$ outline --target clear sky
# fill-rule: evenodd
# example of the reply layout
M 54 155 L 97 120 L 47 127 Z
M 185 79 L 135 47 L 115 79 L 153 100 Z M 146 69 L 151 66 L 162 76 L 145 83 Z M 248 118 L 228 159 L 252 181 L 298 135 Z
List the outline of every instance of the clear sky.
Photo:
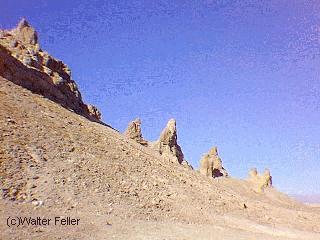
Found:
M 0 28 L 13 28 L 21 17 L 26 17 L 39 33 L 41 47 L 71 67 L 73 75 L 81 90 L 84 100 L 97 106 L 102 112 L 104 121 L 123 132 L 128 122 L 139 116 L 142 120 L 143 134 L 147 140 L 156 140 L 169 118 L 177 119 L 178 140 L 188 161 L 197 169 L 200 156 L 213 146 L 217 145 L 225 167 L 233 177 L 244 178 L 251 167 L 257 167 L 261 172 L 266 166 L 271 169 L 275 185 L 279 190 L 289 193 L 320 193 L 320 43 L 320 2 L 316 0 L 247 1 L 243 0 L 214 0 L 174 1 L 170 0 L 90 1 L 40 0 L 34 1 L 16 0 L 0 0 Z

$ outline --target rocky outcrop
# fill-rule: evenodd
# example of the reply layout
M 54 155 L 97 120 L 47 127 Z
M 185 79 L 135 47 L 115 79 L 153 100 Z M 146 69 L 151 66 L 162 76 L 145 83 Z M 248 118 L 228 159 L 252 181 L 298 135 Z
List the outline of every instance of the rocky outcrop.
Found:
M 19 23 L 17 27 L 15 29 L 11 30 L 11 34 L 15 36 L 16 40 L 26 44 L 34 45 L 38 44 L 38 35 L 37 33 L 24 18 Z
M 251 168 L 248 174 L 248 176 L 249 180 L 253 180 L 254 179 L 258 176 L 258 172 L 256 168 L 252 168 L 252 170 Z
M 87 110 L 88 108 L 89 116 L 92 116 L 96 119 L 100 121 L 102 116 L 101 113 L 96 106 L 89 104 L 87 104 L 86 107 Z
M 209 177 L 214 177 L 212 178 L 220 177 L 224 177 L 228 176 L 228 175 L 227 171 L 223 168 L 221 159 L 218 155 L 218 152 L 217 147 L 212 147 L 207 154 L 204 155 L 200 161 L 200 173 Z
M 133 121 L 130 122 L 125 132 L 124 133 L 125 136 L 136 141 L 137 142 L 145 146 L 149 145 L 147 141 L 143 139 L 141 128 L 141 120 L 138 118 Z
M 185 165 L 191 168 L 192 168 L 184 158 L 184 155 L 180 147 L 177 142 L 177 132 L 176 123 L 175 119 L 170 119 L 167 124 L 166 126 L 161 133 L 159 139 L 151 146 L 163 156 L 169 159 L 173 162 L 177 162 L 183 165 Z
M 0 76 L 5 78 L 38 94 L 50 99 L 75 112 L 84 116 L 93 121 L 100 121 L 101 115 L 97 108 L 91 105 L 87 105 L 83 103 L 81 95 L 75 82 L 71 77 L 71 72 L 67 65 L 51 56 L 40 48 L 38 41 L 38 36 L 36 32 L 24 18 L 19 23 L 17 27 L 10 31 L 4 30 L 0 30 Z
M 264 173 L 263 174 L 259 174 L 256 168 L 254 168 L 249 171 L 249 173 L 248 180 L 252 183 L 256 192 L 260 192 L 264 191 L 264 189 L 272 187 L 272 177 L 269 169 L 265 169 Z

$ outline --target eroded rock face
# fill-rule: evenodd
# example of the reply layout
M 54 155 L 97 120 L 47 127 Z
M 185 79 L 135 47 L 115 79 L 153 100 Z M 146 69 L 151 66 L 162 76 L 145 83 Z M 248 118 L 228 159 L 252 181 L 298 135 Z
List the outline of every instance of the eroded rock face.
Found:
M 181 163 L 179 164 L 185 165 L 191 168 L 192 168 L 184 158 L 184 155 L 180 147 L 177 142 L 177 132 L 176 123 L 175 119 L 170 119 L 167 124 L 166 126 L 161 133 L 159 139 L 153 144 L 153 148 L 157 151 L 163 156 L 170 159 L 171 161 Z
M 34 45 L 38 44 L 38 35 L 37 33 L 24 18 L 19 22 L 19 23 L 17 27 L 10 32 L 15 36 L 17 40 L 26 44 L 29 44 Z
M 221 159 L 218 155 L 218 152 L 217 147 L 212 147 L 207 154 L 204 155 L 200 161 L 200 170 L 199 168 L 200 173 L 209 177 L 214 177 L 212 178 L 219 177 L 224 177 L 228 176 L 228 175 L 227 171 L 223 168 Z
M 101 113 L 96 106 L 89 104 L 87 104 L 87 108 L 90 116 L 93 116 L 95 119 L 100 120 L 101 120 L 102 115 L 101 114 Z
M 81 95 L 76 84 L 71 78 L 71 72 L 67 65 L 51 56 L 40 48 L 38 41 L 38 36 L 36 32 L 24 18 L 19 23 L 17 27 L 9 31 L 5 30 L 0 30 L 0 76 L 28 89 L 35 93 L 40 94 L 60 104 L 65 107 L 94 121 L 100 121 L 101 115 L 97 108 L 91 105 L 87 105 L 83 103 Z
M 141 128 L 141 121 L 139 118 L 135 119 L 135 120 L 130 122 L 125 132 L 124 133 L 125 136 L 136 141 L 137 142 L 145 146 L 148 145 L 148 142 L 143 139 Z
M 256 168 L 254 168 L 249 171 L 249 173 L 248 180 L 252 183 L 256 192 L 260 192 L 264 191 L 264 189 L 272 187 L 272 177 L 269 169 L 265 169 L 263 173 L 264 174 L 259 174 Z

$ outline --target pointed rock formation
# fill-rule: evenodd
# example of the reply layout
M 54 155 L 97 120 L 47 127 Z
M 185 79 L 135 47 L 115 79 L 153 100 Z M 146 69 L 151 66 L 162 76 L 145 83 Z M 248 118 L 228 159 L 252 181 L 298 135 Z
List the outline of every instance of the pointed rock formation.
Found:
M 10 31 L 4 30 L 0 30 L 0 75 L 8 80 L 13 82 L 30 90 L 35 93 L 40 94 L 79 114 L 84 116 L 93 121 L 100 121 L 101 115 L 97 108 L 93 106 L 84 104 L 79 90 L 75 82 L 71 78 L 71 72 L 67 65 L 51 56 L 46 52 L 40 49 L 38 42 L 38 34 L 24 18 L 19 22 L 18 26 Z
M 200 173 L 207 176 L 215 178 L 216 177 L 224 177 L 228 176 L 228 175 L 227 171 L 223 168 L 221 159 L 218 155 L 218 152 L 217 147 L 212 147 L 207 154 L 204 155 L 200 161 Z
M 138 118 L 133 121 L 130 122 L 125 132 L 124 133 L 125 136 L 136 141 L 137 142 L 145 146 L 149 145 L 148 144 L 148 142 L 143 139 L 141 128 L 141 120 Z
M 189 167 L 192 168 L 184 158 L 184 155 L 180 147 L 177 142 L 177 132 L 176 123 L 175 119 L 170 119 L 167 124 L 166 126 L 161 133 L 161 134 L 158 140 L 153 144 L 153 148 L 157 151 L 163 156 L 170 159 L 171 161 L 180 163 Z
M 27 44 L 36 45 L 38 42 L 38 35 L 34 28 L 27 22 L 27 20 L 23 18 L 19 23 L 17 27 L 10 32 L 14 35 L 15 35 L 16 39 L 20 41 L 25 44 Z
M 266 168 L 263 175 L 264 177 L 264 187 L 272 187 L 272 178 L 270 170 Z
M 256 168 L 254 168 L 249 171 L 249 173 L 248 180 L 252 183 L 256 192 L 260 192 L 264 191 L 264 189 L 272 187 L 272 177 L 269 169 L 265 169 L 264 173 L 263 174 L 259 174 Z
M 248 176 L 249 174 L 249 179 L 255 179 L 257 177 L 258 173 L 257 169 L 256 168 L 252 168 L 249 172 Z

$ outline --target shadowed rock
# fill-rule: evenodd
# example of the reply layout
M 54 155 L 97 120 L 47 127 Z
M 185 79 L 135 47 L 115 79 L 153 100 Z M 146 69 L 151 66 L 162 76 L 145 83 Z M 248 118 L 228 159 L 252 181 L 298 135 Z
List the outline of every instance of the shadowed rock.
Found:
M 218 155 L 218 152 L 217 147 L 212 147 L 207 154 L 204 155 L 200 161 L 200 173 L 209 177 L 214 177 L 212 178 L 219 177 L 224 177 L 228 176 L 228 175 L 227 171 L 223 168 L 221 159 Z

